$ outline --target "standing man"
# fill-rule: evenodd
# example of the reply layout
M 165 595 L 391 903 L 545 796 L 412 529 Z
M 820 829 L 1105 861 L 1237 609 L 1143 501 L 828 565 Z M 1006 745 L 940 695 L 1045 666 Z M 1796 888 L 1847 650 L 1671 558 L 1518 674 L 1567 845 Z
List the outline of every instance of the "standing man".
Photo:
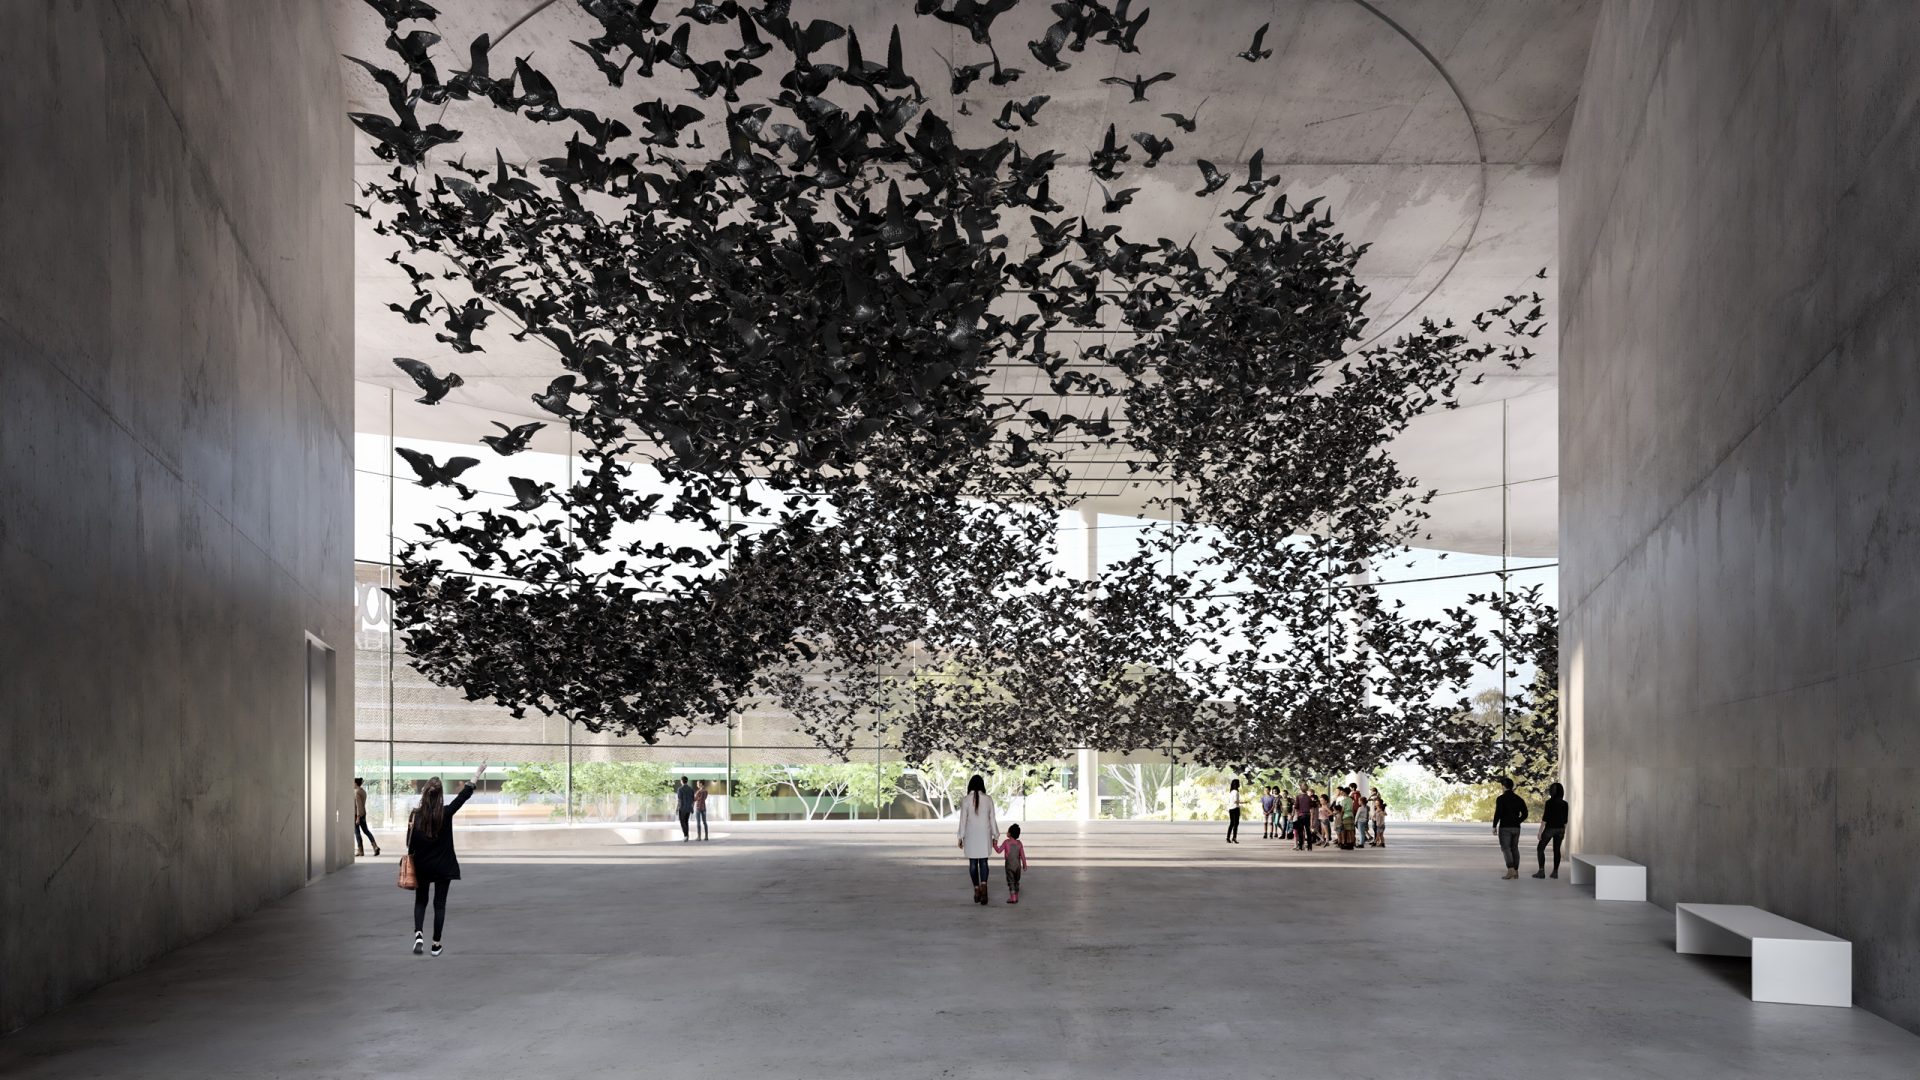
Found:
M 1510 777 L 1501 777 L 1499 781 L 1504 791 L 1495 799 L 1492 824 L 1497 837 L 1507 869 L 1502 879 L 1515 879 L 1519 877 L 1518 847 L 1520 832 L 1528 814 L 1526 802 L 1513 792 L 1514 784 Z
M 1362 847 L 1370 846 L 1370 801 L 1360 795 L 1358 787 L 1356 784 L 1352 789 L 1352 798 L 1355 805 L 1355 817 L 1358 845 Z
M 1275 796 L 1271 787 L 1263 790 L 1260 802 L 1263 821 L 1263 831 L 1262 838 L 1270 838 L 1273 833 Z
M 1341 796 L 1336 802 L 1336 814 L 1338 818 L 1339 836 L 1339 846 L 1344 850 L 1354 849 L 1354 835 L 1355 809 L 1353 793 L 1356 789 L 1352 785 L 1341 789 Z
M 688 776 L 682 776 L 675 790 L 678 820 L 683 833 L 683 842 L 690 840 L 690 819 L 694 808 L 695 792 Z
M 1304 787 L 1294 800 L 1294 838 L 1296 842 L 1296 850 L 1312 851 L 1313 843 L 1312 816 L 1314 812 L 1313 796 L 1308 788 Z
M 381 854 L 379 846 L 366 821 L 366 792 L 363 785 L 363 778 L 354 777 L 354 818 L 355 824 L 354 837 L 356 844 L 356 857 L 365 856 L 365 849 L 362 841 L 363 833 L 365 842 L 372 843 L 376 858 Z

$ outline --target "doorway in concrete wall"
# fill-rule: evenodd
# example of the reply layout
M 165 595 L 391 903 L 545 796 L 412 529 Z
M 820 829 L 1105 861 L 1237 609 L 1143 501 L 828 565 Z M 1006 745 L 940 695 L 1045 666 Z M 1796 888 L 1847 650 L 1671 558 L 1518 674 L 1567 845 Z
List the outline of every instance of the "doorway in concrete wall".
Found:
M 306 878 L 310 883 L 325 875 L 330 865 L 329 838 L 332 832 L 329 808 L 329 781 L 330 693 L 334 664 L 334 650 L 309 633 L 305 647 L 306 668 L 305 757 Z

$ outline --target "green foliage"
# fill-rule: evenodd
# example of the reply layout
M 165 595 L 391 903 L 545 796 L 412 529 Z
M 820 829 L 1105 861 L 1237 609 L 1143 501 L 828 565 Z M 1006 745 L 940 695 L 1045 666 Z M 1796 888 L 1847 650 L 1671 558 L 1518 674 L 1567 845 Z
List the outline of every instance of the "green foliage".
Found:
M 1433 820 L 1491 822 L 1494 802 L 1503 789 L 1499 784 L 1489 783 L 1476 785 L 1452 785 L 1433 813 Z M 1544 807 L 1544 793 L 1516 789 L 1529 807 L 1528 822 L 1538 822 Z
M 1450 785 L 1422 766 L 1411 762 L 1400 762 L 1377 771 L 1372 778 L 1372 784 L 1387 804 L 1389 820 L 1435 820 L 1438 809 L 1458 785 Z
M 502 791 L 513 796 L 517 804 L 524 804 L 530 797 L 549 794 L 563 794 L 566 786 L 566 766 L 562 763 L 525 763 L 513 766 L 508 770 L 500 786 Z
M 573 765 L 573 816 L 614 820 L 641 813 L 671 793 L 673 774 L 666 763 L 647 761 L 589 761 Z M 546 796 L 561 796 L 550 816 L 566 819 L 569 808 L 564 804 L 567 785 L 566 764 L 541 762 L 516 764 L 507 771 L 500 790 L 513 796 L 517 805 Z

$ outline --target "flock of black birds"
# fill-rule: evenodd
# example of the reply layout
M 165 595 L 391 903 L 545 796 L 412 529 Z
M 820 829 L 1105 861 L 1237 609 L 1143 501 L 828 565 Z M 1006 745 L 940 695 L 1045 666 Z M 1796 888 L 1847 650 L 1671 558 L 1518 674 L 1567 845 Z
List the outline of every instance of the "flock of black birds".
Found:
M 1161 746 L 1205 762 L 1287 764 L 1321 773 L 1412 756 L 1453 777 L 1482 778 L 1554 739 L 1554 609 L 1534 590 L 1502 588 L 1438 619 L 1416 618 L 1354 576 L 1407 551 L 1430 500 L 1385 448 L 1422 411 L 1451 406 L 1464 370 L 1485 362 L 1521 363 L 1541 318 L 1538 295 L 1514 296 L 1478 317 L 1479 341 L 1444 321 L 1365 348 L 1360 257 L 1314 200 L 1293 206 L 1255 152 L 1216 236 L 1138 241 L 1116 219 L 1136 190 L 1117 186 L 1134 157 L 1113 126 L 1083 160 L 1021 144 L 1049 97 L 1007 103 L 991 145 L 965 145 L 910 70 L 895 26 L 882 63 L 863 51 L 855 28 L 795 17 L 791 0 L 693 2 L 669 17 L 659 0 L 576 0 L 601 33 L 573 43 L 611 87 L 633 87 L 638 125 L 567 102 L 529 57 L 499 58 L 484 35 L 446 60 L 422 0 L 366 0 L 385 22 L 392 69 L 356 59 L 386 91 L 390 114 L 351 114 L 392 174 L 361 189 L 375 228 L 473 293 L 455 304 L 398 254 L 417 295 L 389 306 L 464 354 L 496 314 L 566 369 L 532 403 L 570 434 L 580 465 L 564 485 L 512 477 L 513 501 L 479 499 L 459 478 L 479 460 L 400 451 L 422 486 L 450 489 L 460 503 L 401 551 L 392 598 L 415 667 L 470 696 L 648 740 L 762 707 L 784 707 L 820 745 L 842 751 L 874 730 L 913 759 L 944 752 L 978 762 L 1033 763 L 1082 744 L 1112 751 Z M 1092 582 L 1053 569 L 1058 515 L 1073 505 L 1071 456 L 1120 457 L 1164 522 Z M 1150 9 L 1063 0 L 1029 54 L 1055 72 L 1091 48 L 1140 53 Z M 960 26 L 985 59 L 941 56 L 953 93 L 1047 77 L 1003 65 L 993 30 L 1019 0 L 914 0 L 912 14 Z M 554 156 L 517 166 L 495 151 L 491 170 L 448 157 L 463 135 L 422 106 L 488 107 L 556 128 Z M 1475 675 L 1503 663 L 1531 672 L 1501 733 L 1472 718 L 1460 697 Z M 1083 167 L 1101 182 L 1105 204 L 1074 215 L 1050 198 L 1050 179 Z M 1084 407 L 1057 413 L 988 390 L 1011 370 Z M 544 424 L 527 422 L 480 440 L 503 458 L 525 451 Z M 463 384 L 402 357 L 429 405 Z M 1118 79 L 1138 101 L 1178 80 L 1164 72 Z M 1171 133 L 1132 136 L 1151 169 L 1173 148 Z M 676 79 L 705 105 L 669 104 L 649 88 Z M 1233 183 L 1231 172 L 1201 160 L 1202 197 Z M 1180 133 L 1197 130 L 1198 107 L 1164 114 Z M 1263 25 L 1237 60 L 1266 61 Z

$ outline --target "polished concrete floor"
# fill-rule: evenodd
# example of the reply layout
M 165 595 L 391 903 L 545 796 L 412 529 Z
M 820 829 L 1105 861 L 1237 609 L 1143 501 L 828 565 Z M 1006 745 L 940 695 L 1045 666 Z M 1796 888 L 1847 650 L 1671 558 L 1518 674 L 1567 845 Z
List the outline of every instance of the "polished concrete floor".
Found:
M 0 1075 L 11 1077 L 738 1076 L 765 1077 L 1342 1077 L 1901 1077 L 1920 1075 L 1920 1038 L 1863 1011 L 1751 1003 L 1745 962 L 1675 956 L 1670 913 L 1646 904 L 1602 904 L 1561 881 L 1502 880 L 1492 841 L 1480 826 L 1395 825 L 1388 849 L 1302 854 L 1245 828 L 1240 846 L 1222 844 L 1217 826 L 1035 823 L 1027 832 L 1032 867 L 1020 905 L 995 904 L 975 907 L 948 827 L 888 824 L 858 826 L 734 825 L 716 842 L 470 854 L 454 890 L 443 958 L 410 956 L 410 896 L 393 887 L 392 856 L 348 869 L 0 1041 Z

